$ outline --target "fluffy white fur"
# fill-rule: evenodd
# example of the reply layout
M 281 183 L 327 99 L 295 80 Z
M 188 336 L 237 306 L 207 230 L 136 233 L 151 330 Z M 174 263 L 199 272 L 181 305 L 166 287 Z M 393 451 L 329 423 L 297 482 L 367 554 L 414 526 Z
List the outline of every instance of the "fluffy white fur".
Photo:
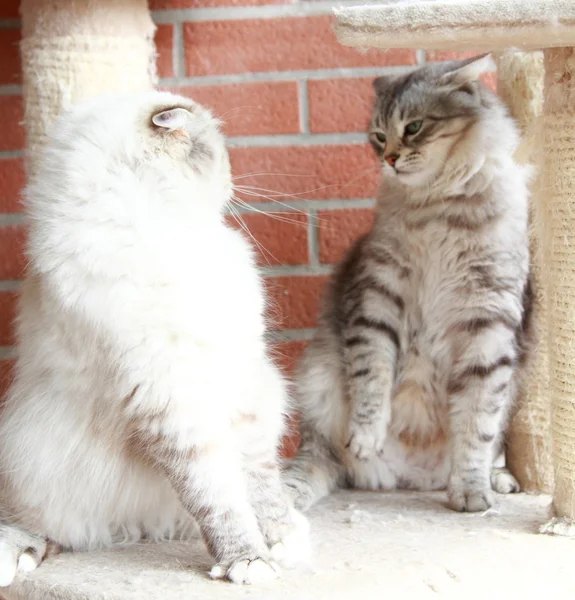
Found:
M 37 172 L 24 193 L 30 219 L 29 272 L 23 287 L 17 324 L 18 350 L 16 377 L 0 421 L 1 518 L 0 537 L 0 584 L 10 584 L 20 554 L 29 547 L 39 563 L 48 540 L 68 549 L 81 550 L 149 537 L 155 539 L 179 537 L 194 529 L 190 513 L 200 519 L 200 529 L 219 565 L 212 575 L 247 584 L 277 576 L 268 548 L 281 543 L 282 534 L 293 539 L 294 521 L 287 514 L 275 466 L 277 446 L 283 429 L 286 394 L 283 379 L 267 356 L 264 335 L 264 295 L 249 243 L 238 232 L 226 226 L 222 214 L 232 190 L 228 156 L 216 120 L 204 109 L 187 99 L 159 91 L 144 94 L 101 98 L 76 107 L 62 116 L 53 128 Z M 305 534 L 298 549 L 292 551 L 300 555 L 306 548 Z M 232 522 L 225 531 L 216 531 L 225 520 Z M 279 507 L 274 515 L 271 496 Z

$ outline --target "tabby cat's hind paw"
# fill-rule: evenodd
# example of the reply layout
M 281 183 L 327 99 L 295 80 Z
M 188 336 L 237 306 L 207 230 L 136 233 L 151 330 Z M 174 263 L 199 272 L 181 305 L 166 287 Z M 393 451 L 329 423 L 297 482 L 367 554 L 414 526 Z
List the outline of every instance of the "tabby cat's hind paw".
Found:
M 239 559 L 228 564 L 221 563 L 214 566 L 210 572 L 211 579 L 226 579 L 233 583 L 237 584 L 256 585 L 270 582 L 279 577 L 280 573 L 280 569 L 274 562 L 266 560 L 260 557 L 252 557 L 254 558 Z
M 520 490 L 520 485 L 512 474 L 505 468 L 493 468 L 491 475 L 491 484 L 494 491 L 500 494 L 518 493 Z
M 286 568 L 293 568 L 300 565 L 307 565 L 311 560 L 312 554 L 312 550 L 310 538 L 310 528 L 308 520 L 299 512 L 291 510 L 292 519 L 294 524 L 292 529 L 278 542 L 272 546 L 270 550 L 273 559 Z

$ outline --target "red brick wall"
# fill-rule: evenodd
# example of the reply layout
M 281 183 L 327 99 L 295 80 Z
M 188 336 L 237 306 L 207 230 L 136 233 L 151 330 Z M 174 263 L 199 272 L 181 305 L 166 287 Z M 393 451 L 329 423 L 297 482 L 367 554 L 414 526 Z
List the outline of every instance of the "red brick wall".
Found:
M 371 80 L 380 73 L 399 70 L 426 60 L 425 53 L 412 51 L 360 52 L 339 45 L 331 30 L 330 1 L 284 2 L 280 0 L 150 0 L 150 5 L 157 25 L 158 66 L 162 86 L 189 95 L 208 106 L 223 119 L 237 184 L 262 188 L 260 198 L 241 191 L 237 194 L 260 211 L 276 213 L 276 218 L 241 208 L 242 218 L 259 245 L 259 256 L 272 301 L 270 316 L 271 328 L 283 333 L 275 348 L 288 373 L 315 325 L 318 299 L 331 268 L 351 241 L 370 226 L 378 167 L 364 140 L 372 96 Z M 0 211 L 0 382 L 6 381 L 12 354 L 11 318 L 24 263 L 20 252 L 25 233 L 17 197 L 23 182 L 22 160 L 24 143 L 18 47 L 19 31 L 17 0 L 0 2 Z M 432 60 L 445 60 L 447 55 L 428 56 Z

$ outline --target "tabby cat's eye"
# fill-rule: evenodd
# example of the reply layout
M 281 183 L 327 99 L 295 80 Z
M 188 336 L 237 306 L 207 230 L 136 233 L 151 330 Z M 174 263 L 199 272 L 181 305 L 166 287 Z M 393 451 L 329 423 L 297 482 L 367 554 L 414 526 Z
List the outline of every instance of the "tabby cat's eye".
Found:
M 386 142 L 386 136 L 384 133 L 380 132 L 375 132 L 374 134 L 376 138 L 381 144 L 385 144 Z
M 421 120 L 416 120 L 406 125 L 405 129 L 405 133 L 409 135 L 413 135 L 417 133 L 421 128 L 423 121 Z

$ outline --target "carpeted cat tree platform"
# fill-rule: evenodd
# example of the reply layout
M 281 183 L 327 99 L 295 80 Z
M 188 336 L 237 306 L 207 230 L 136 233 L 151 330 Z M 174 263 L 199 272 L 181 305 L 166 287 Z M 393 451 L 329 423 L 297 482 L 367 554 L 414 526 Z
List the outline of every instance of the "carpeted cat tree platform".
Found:
M 548 532 L 571 533 L 575 510 L 575 209 L 575 40 L 575 2 L 571 0 L 409 0 L 405 2 L 343 8 L 337 12 L 337 33 L 342 43 L 359 47 L 497 50 L 517 48 L 527 51 L 543 49 L 543 53 L 503 53 L 497 56 L 500 78 L 499 87 L 527 134 L 518 159 L 540 161 L 541 169 L 534 196 L 533 245 L 541 341 L 528 393 L 514 422 L 511 453 L 515 470 L 526 489 L 553 492 L 553 496 L 523 494 L 501 498 L 499 506 L 483 514 L 456 514 L 443 507 L 444 493 L 339 493 L 323 502 L 310 513 L 316 558 L 312 571 L 284 574 L 284 578 L 264 589 L 238 589 L 232 585 L 212 582 L 205 575 L 211 562 L 201 543 L 143 544 L 100 552 L 64 554 L 51 558 L 32 574 L 19 574 L 11 587 L 0 590 L 4 600 L 165 600 L 227 598 L 319 600 L 410 596 L 418 598 L 547 596 L 559 599 L 575 597 L 575 581 L 572 576 L 572 540 L 538 534 L 542 523 L 549 523 Z M 23 25 L 22 56 L 30 170 L 47 125 L 67 103 L 105 91 L 146 89 L 154 84 L 152 25 L 145 0 L 22 0 L 21 8 Z

